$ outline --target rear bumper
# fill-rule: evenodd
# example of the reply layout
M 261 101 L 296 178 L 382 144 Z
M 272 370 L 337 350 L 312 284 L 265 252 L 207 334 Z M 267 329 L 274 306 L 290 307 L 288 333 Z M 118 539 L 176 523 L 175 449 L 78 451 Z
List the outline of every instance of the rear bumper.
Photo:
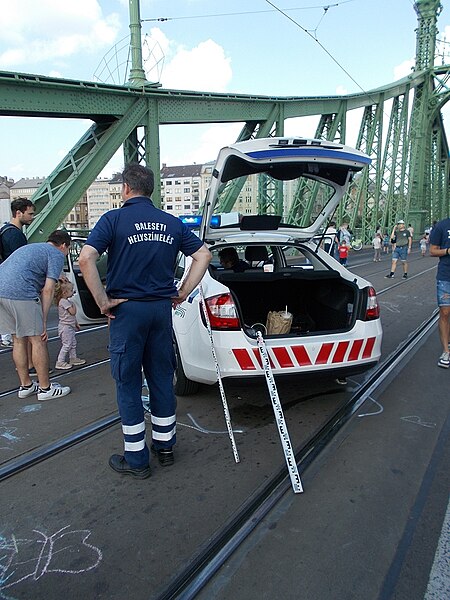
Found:
M 364 371 L 373 367 L 381 357 L 382 330 L 380 320 L 368 322 L 358 322 L 351 331 L 337 334 L 306 337 L 269 338 L 265 341 L 272 370 L 275 376 L 282 375 L 308 374 L 344 376 Z M 256 377 L 264 375 L 260 354 L 255 340 L 248 337 L 241 331 L 235 332 L 213 331 L 215 349 L 222 378 Z M 190 380 L 213 385 L 217 380 L 215 365 L 212 357 L 210 341 L 206 329 L 202 328 L 200 339 L 193 340 L 181 335 L 178 341 L 185 374 Z

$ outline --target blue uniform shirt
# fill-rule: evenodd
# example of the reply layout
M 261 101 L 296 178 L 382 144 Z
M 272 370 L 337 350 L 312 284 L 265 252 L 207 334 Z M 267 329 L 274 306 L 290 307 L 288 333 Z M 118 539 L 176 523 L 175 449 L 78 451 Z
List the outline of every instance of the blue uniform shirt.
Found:
M 128 199 L 120 209 L 112 210 L 104 214 L 95 226 L 88 238 L 86 243 L 96 249 L 100 255 L 108 249 L 108 261 L 106 293 L 113 298 L 147 299 L 171 298 L 177 294 L 174 282 L 174 271 L 176 259 L 179 251 L 188 256 L 193 254 L 202 247 L 203 242 L 196 236 L 177 218 L 155 207 L 149 198 L 140 196 Z

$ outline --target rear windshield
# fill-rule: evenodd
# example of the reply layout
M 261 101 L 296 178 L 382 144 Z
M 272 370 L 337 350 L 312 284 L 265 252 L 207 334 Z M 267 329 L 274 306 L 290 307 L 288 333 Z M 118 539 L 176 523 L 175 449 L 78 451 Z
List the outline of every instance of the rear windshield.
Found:
M 259 271 L 269 273 L 284 271 L 286 269 L 316 271 L 326 271 L 331 268 L 317 256 L 312 248 L 305 245 L 253 244 L 241 244 L 217 246 L 210 247 L 212 258 L 210 265 L 210 271 L 214 273 L 238 273 Z
M 247 217 L 261 215 L 260 222 L 256 229 L 273 230 L 285 226 L 308 227 L 312 225 L 330 201 L 336 191 L 329 183 L 315 180 L 301 174 L 297 177 L 287 180 L 276 179 L 264 173 L 257 173 L 233 179 L 222 185 L 211 221 L 211 227 L 216 228 L 233 227 Z M 281 217 L 276 220 L 275 216 Z

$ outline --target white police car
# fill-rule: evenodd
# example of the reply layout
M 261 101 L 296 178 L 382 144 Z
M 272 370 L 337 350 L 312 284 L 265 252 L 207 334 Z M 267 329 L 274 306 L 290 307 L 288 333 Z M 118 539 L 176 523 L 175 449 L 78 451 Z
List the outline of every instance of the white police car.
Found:
M 199 228 L 199 236 L 207 243 L 213 256 L 211 264 L 201 283 L 212 331 L 215 349 L 222 378 L 261 376 L 263 372 L 257 344 L 256 331 L 262 330 L 274 374 L 314 374 L 341 377 L 371 368 L 380 358 L 382 334 L 376 292 L 369 282 L 348 271 L 332 255 L 332 238 L 322 240 L 318 234 L 327 224 L 356 174 L 370 163 L 369 156 L 349 147 L 325 141 L 282 137 L 238 142 L 221 150 L 214 169 Z M 210 341 L 202 309 L 199 288 L 173 312 L 173 325 L 177 359 L 175 390 L 178 395 L 194 394 L 199 383 L 214 384 L 217 379 Z M 267 331 L 268 312 L 287 312 L 293 316 L 287 333 Z M 175 274 L 176 280 L 182 280 L 191 259 L 180 255 Z M 240 260 L 232 264 L 219 258 L 220 251 L 232 247 Z M 235 216 L 223 219 L 223 212 Z

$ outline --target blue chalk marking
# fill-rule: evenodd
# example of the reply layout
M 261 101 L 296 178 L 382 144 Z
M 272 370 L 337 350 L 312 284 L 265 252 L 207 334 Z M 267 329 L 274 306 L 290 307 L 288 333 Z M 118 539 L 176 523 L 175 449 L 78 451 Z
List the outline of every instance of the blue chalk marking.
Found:
M 41 408 L 41 404 L 31 404 L 33 405 L 28 405 L 21 408 L 19 412 L 24 413 L 29 413 L 39 411 Z

